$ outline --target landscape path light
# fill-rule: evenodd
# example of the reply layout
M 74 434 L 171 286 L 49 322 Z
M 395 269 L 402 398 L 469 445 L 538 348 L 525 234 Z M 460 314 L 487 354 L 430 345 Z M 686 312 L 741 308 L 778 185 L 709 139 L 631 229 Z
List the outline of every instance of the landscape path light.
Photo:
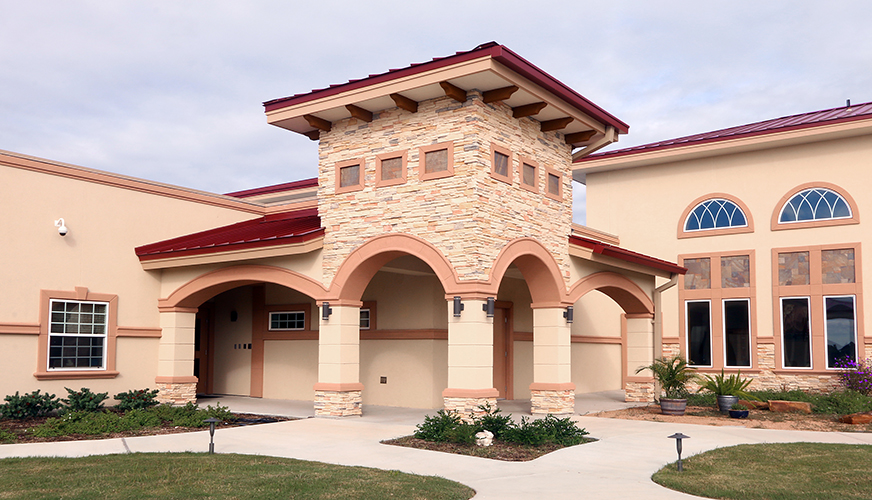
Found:
M 209 454 L 214 454 L 214 436 L 216 424 L 217 423 L 222 421 L 213 417 L 208 419 L 204 420 L 205 423 L 209 423 L 210 427 L 209 431 L 210 433 Z
M 682 440 L 690 437 L 679 432 L 672 435 L 668 436 L 668 438 L 676 439 L 676 447 L 678 455 L 677 468 L 678 472 L 683 472 L 683 466 L 681 458 L 682 448 Z

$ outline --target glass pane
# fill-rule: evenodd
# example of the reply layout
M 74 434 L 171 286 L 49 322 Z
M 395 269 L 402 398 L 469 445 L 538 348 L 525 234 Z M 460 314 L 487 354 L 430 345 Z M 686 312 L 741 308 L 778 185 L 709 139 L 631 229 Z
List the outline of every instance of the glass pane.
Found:
M 402 158 L 400 157 L 381 160 L 381 180 L 387 180 L 398 179 L 402 177 Z
M 809 268 L 809 252 L 791 252 L 789 253 L 778 253 L 779 280 L 779 285 L 783 286 L 788 285 L 808 285 L 810 273 Z
M 742 256 L 721 257 L 721 279 L 723 288 L 737 288 L 750 287 L 750 259 L 748 255 Z
M 425 173 L 431 173 L 447 171 L 448 169 L 448 149 L 442 149 L 436 151 L 426 152 L 424 160 L 424 169 Z
M 685 289 L 711 289 L 711 258 L 701 258 L 699 259 L 685 259 L 683 264 L 688 270 L 684 277 L 684 285 Z
M 560 179 L 558 176 L 548 173 L 548 190 L 550 194 L 555 195 L 560 195 Z
M 781 300 L 782 323 L 783 363 L 784 367 L 791 368 L 811 368 L 811 363 L 809 313 L 809 298 L 791 298 Z
M 838 249 L 834 250 L 822 250 L 822 283 L 827 284 L 850 283 L 855 283 L 855 261 L 853 249 Z
M 751 367 L 749 300 L 724 300 L 724 307 L 725 360 L 726 366 L 737 367 Z
M 847 218 L 851 216 L 850 209 L 847 204 L 843 199 L 839 198 L 836 202 L 834 207 L 833 212 L 834 217 L 839 218 Z
M 359 327 L 363 329 L 370 329 L 370 309 L 360 309 L 360 316 Z
M 856 339 L 855 306 L 853 296 L 844 297 L 825 297 L 827 357 L 827 368 L 835 368 L 838 361 L 845 361 L 856 362 Z
M 508 177 L 508 156 L 502 153 L 498 152 L 494 152 L 494 172 L 498 175 Z
M 711 337 L 710 306 L 709 302 L 686 302 L 687 312 L 686 325 L 687 331 L 688 353 L 688 360 L 690 365 L 705 366 L 711 366 Z
M 523 166 L 523 172 L 522 181 L 525 185 L 532 186 L 536 186 L 536 168 L 532 166 L 525 163 Z
M 340 168 L 340 187 L 356 186 L 360 184 L 360 166 L 358 165 L 349 166 Z

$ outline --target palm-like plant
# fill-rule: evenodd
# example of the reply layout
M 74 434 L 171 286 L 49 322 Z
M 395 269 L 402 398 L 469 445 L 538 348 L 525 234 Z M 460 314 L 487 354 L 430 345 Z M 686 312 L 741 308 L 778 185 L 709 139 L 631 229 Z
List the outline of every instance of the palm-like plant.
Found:
M 651 371 L 654 377 L 660 385 L 666 399 L 685 399 L 688 393 L 686 386 L 687 383 L 694 378 L 693 368 L 688 365 L 686 360 L 682 356 L 678 355 L 668 358 L 658 358 L 654 360 L 652 364 L 640 367 L 636 370 L 637 374 L 647 369 Z
M 759 399 L 746 391 L 747 387 L 751 384 L 752 379 L 742 379 L 740 370 L 737 374 L 732 374 L 726 377 L 722 368 L 720 375 L 713 376 L 707 375 L 698 378 L 698 382 L 700 386 L 699 391 L 706 390 L 716 395 L 725 396 L 736 396 L 744 399 L 753 400 Z

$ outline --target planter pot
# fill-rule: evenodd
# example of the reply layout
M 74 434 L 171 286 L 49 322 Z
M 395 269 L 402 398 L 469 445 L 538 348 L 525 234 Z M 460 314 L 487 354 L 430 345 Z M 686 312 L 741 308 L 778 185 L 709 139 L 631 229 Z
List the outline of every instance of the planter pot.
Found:
M 717 400 L 718 408 L 721 413 L 726 415 L 730 409 L 734 404 L 738 403 L 738 396 L 718 395 Z
M 680 416 L 685 414 L 687 403 L 687 399 L 669 399 L 661 398 L 660 403 L 661 409 L 661 413 L 667 415 L 676 415 Z
M 729 414 L 731 418 L 743 419 L 747 418 L 749 414 L 749 410 L 734 410 L 730 409 Z

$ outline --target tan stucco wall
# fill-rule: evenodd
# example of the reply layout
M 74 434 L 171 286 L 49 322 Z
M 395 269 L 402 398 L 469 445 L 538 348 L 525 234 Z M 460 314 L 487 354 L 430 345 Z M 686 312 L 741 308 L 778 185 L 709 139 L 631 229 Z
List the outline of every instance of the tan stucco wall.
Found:
M 621 346 L 612 344 L 588 344 L 572 343 L 572 382 L 576 385 L 576 394 L 621 389 Z
M 213 391 L 217 394 L 249 395 L 251 379 L 251 349 L 246 348 L 252 341 L 252 287 L 239 287 L 220 294 L 214 298 L 214 323 L 215 337 Z M 237 313 L 237 321 L 231 322 L 231 313 L 234 309 Z
M 363 403 L 368 404 L 422 408 L 439 408 L 443 403 L 441 392 L 447 387 L 447 369 L 448 345 L 446 340 L 363 340 L 360 346 L 361 367 L 360 380 L 365 388 L 363 392 Z M 379 377 L 387 377 L 387 384 L 381 384 Z
M 264 358 L 264 375 L 263 398 L 300 400 L 309 401 L 313 399 L 314 395 L 313 387 L 317 381 L 318 375 L 318 340 L 294 340 L 292 341 L 265 341 Z
M 447 304 L 441 284 L 435 276 L 421 276 L 378 271 L 363 294 L 362 301 L 377 301 L 377 329 L 382 330 L 421 329 L 447 329 Z

